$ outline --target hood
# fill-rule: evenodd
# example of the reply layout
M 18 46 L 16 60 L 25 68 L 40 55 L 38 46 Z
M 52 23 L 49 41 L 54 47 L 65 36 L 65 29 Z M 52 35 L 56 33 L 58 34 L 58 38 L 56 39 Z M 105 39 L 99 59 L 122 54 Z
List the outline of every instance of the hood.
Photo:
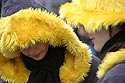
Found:
M 49 13 L 45 10 L 43 11 L 40 9 L 34 9 L 30 8 L 28 9 L 23 9 L 14 14 L 0 19 L 0 52 L 1 50 L 0 59 L 0 65 L 1 65 L 0 69 L 0 73 L 3 79 L 10 82 L 15 83 L 26 83 L 30 74 L 30 71 L 26 69 L 20 57 L 20 49 L 25 48 L 27 48 L 30 44 L 34 44 L 37 42 L 49 43 L 50 46 L 51 44 L 54 48 L 55 47 L 59 46 L 66 47 L 65 55 L 65 59 L 64 63 L 60 69 L 60 75 L 61 83 L 77 83 L 82 80 L 87 76 L 87 72 L 89 71 L 90 66 L 89 62 L 91 61 L 91 54 L 89 48 L 86 44 L 80 42 L 76 35 L 73 31 L 73 29 L 62 20 L 54 14 L 53 13 Z
M 72 2 L 63 4 L 64 5 L 61 5 L 60 9 L 59 13 L 60 11 L 60 17 L 65 18 L 69 24 L 73 25 L 78 27 L 80 23 L 81 24 L 84 25 L 85 30 L 90 33 L 93 32 L 100 30 L 103 28 L 109 29 L 108 28 L 110 25 L 115 26 L 120 23 L 125 22 L 125 1 L 123 0 L 72 0 Z M 77 12 L 74 12 L 75 11 Z

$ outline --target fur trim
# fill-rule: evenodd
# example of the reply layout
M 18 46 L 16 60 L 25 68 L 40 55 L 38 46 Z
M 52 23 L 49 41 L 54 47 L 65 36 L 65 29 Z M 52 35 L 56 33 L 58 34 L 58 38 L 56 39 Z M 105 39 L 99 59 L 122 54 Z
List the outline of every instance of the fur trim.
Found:
M 90 67 L 90 64 L 87 64 L 90 62 L 88 62 L 90 59 L 90 57 L 86 57 L 89 55 L 90 55 L 88 51 L 87 50 L 86 46 L 85 45 L 81 45 L 80 47 L 79 45 L 77 49 L 81 48 L 83 48 L 81 49 L 85 51 L 78 54 L 75 54 L 79 56 L 74 56 L 70 53 L 72 52 L 67 51 L 65 57 L 66 55 L 64 64 L 60 69 L 60 78 L 62 82 L 60 83 L 78 83 L 84 80 L 84 77 L 87 77 L 87 73 L 85 72 L 88 72 L 88 68 Z M 87 55 L 87 56 L 83 56 L 83 55 Z M 74 64 L 71 64 L 72 63 Z
M 59 11 L 61 19 L 62 18 L 66 18 L 67 23 L 75 26 L 78 26 L 79 20 L 78 18 L 80 17 L 76 14 L 77 13 L 73 11 L 77 11 L 78 13 L 78 9 L 76 8 L 78 8 L 77 3 L 76 5 L 73 1 L 71 5 L 71 3 L 66 3 L 60 7 L 60 11 Z
M 10 83 L 27 83 L 29 75 L 30 75 L 30 71 L 29 71 L 25 68 L 23 63 L 21 59 L 19 58 L 9 59 L 2 56 L 2 54 L 0 54 L 0 66 L 1 64 L 0 68 L 0 72 L 1 78 L 5 81 L 9 82 Z
M 62 18 L 66 18 L 66 20 L 67 20 L 69 24 L 76 26 L 79 26 L 79 24 L 83 24 L 87 32 L 96 32 L 94 31 L 102 29 L 102 27 L 107 29 L 109 25 L 115 26 L 116 25 L 121 22 L 125 22 L 125 9 L 123 3 L 124 5 L 125 1 L 121 0 L 115 0 L 117 1 L 111 0 L 100 0 L 102 1 L 98 0 L 80 0 L 76 1 L 74 0 L 70 3 L 67 3 L 61 6 L 60 10 L 60 14 Z M 76 11 L 78 12 L 73 12 Z
M 9 80 L 14 83 L 25 83 L 28 78 L 29 74 L 29 70 L 25 70 L 24 64 L 22 64 L 22 62 L 19 58 L 19 62 L 15 60 L 18 59 L 20 54 L 20 49 L 28 47 L 30 44 L 34 44 L 37 42 L 41 42 L 48 43 L 53 46 L 65 46 L 66 48 L 66 55 L 65 53 L 66 58 L 64 64 L 60 69 L 60 76 L 62 83 L 69 83 L 74 82 L 72 83 L 77 83 L 82 80 L 84 80 L 84 77 L 86 77 L 88 72 L 90 68 L 90 64 L 89 63 L 91 60 L 91 56 L 89 49 L 87 45 L 80 42 L 76 35 L 73 31 L 73 29 L 69 26 L 62 20 L 52 13 L 48 13 L 47 11 L 42 11 L 39 9 L 34 9 L 36 10 L 30 9 L 23 9 L 25 10 L 20 10 L 20 11 L 10 16 L 0 19 L 0 28 L 1 30 L 0 35 L 1 40 L 0 41 L 0 46 L 2 55 L 4 58 L 10 65 L 6 67 L 3 66 L 1 72 L 0 70 L 2 76 L 5 80 Z M 10 72 L 14 73 L 18 72 L 20 75 L 21 76 L 18 76 L 16 73 L 16 77 L 19 77 L 22 76 L 23 80 L 25 80 L 26 81 L 21 82 L 18 82 L 21 80 L 17 78 L 16 79 L 13 75 L 11 79 L 11 75 Z M 23 74 L 25 71 L 27 77 L 25 77 L 24 79 Z M 3 71 L 7 69 L 10 70 L 9 73 Z M 6 64 L 3 59 L 3 61 L 0 64 Z M 18 66 L 18 69 L 17 67 L 15 64 L 19 65 Z M 13 64 L 11 61 L 12 60 L 13 61 L 14 60 Z M 12 71 L 9 69 L 13 68 Z M 13 65 L 14 67 L 10 66 Z
M 103 63 L 99 65 L 99 69 L 97 73 L 98 78 L 102 78 L 111 68 L 124 60 L 125 60 L 125 49 L 122 49 L 116 52 L 110 52 L 106 54 L 106 56 L 102 62 Z

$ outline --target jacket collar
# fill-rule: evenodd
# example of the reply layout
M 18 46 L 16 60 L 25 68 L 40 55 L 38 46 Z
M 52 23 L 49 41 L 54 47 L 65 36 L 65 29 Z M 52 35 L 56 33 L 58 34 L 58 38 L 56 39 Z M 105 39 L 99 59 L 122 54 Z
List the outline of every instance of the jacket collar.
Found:
M 125 49 L 121 49 L 115 52 L 111 52 L 107 53 L 105 58 L 103 59 L 102 64 L 99 65 L 99 69 L 97 73 L 98 78 L 102 78 L 111 68 L 124 60 L 125 60 Z

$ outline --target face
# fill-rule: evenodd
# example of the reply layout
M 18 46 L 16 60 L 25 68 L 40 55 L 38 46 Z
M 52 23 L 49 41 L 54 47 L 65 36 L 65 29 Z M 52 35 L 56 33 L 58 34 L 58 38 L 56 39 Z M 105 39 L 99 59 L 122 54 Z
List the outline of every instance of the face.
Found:
M 109 30 L 107 30 L 103 28 L 101 31 L 97 31 L 93 33 L 92 33 L 88 36 L 90 36 L 90 38 L 94 44 L 94 49 L 98 52 L 100 52 L 105 43 L 110 39 L 110 37 Z
M 21 51 L 24 55 L 29 57 L 35 60 L 40 60 L 44 58 L 48 50 L 48 44 L 42 43 L 37 43 L 33 45 L 32 45 L 27 48 L 21 50 Z

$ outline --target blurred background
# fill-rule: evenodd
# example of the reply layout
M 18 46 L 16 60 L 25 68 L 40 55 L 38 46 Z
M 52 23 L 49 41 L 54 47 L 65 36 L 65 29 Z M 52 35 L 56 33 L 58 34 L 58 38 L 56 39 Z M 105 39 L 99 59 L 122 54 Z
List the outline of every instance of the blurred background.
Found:
M 71 0 L 38 0 L 41 4 L 45 6 L 50 12 L 53 12 L 57 14 L 58 16 L 58 11 L 61 4 L 63 4 L 67 2 L 71 2 Z M 2 0 L 0 0 L 0 11 L 1 13 L 1 8 Z
M 63 4 L 67 2 L 70 2 L 72 0 L 37 0 L 42 4 L 51 12 L 53 12 L 57 14 L 58 16 L 58 11 L 61 4 Z

